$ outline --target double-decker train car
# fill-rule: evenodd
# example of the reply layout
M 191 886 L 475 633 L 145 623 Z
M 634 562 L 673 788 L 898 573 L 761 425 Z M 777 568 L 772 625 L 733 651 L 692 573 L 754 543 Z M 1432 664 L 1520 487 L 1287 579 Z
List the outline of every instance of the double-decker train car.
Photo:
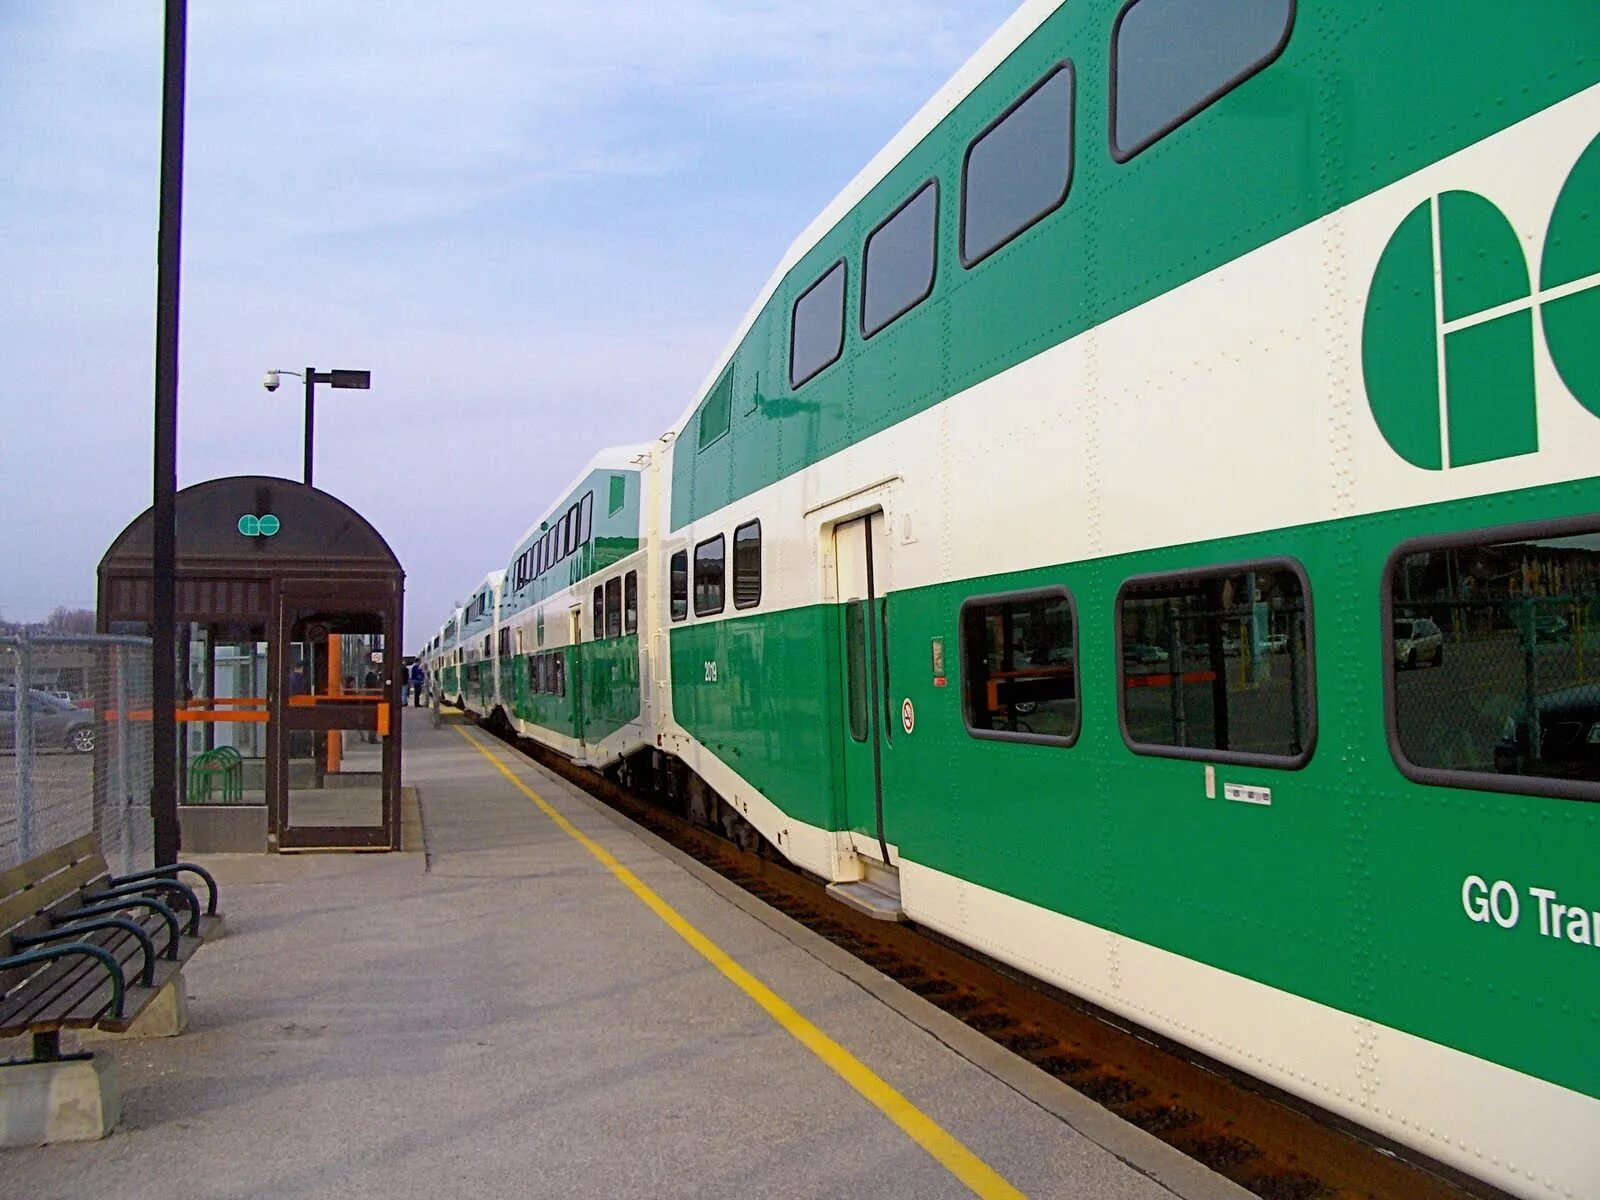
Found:
M 496 702 L 496 661 L 493 652 L 500 594 L 505 575 L 504 570 L 495 570 L 484 575 L 462 606 L 457 644 L 457 655 L 459 666 L 457 704 L 476 715 L 487 715 L 493 712 Z
M 505 571 L 495 629 L 496 697 L 500 717 L 518 732 L 587 765 L 604 766 L 641 749 L 649 741 L 642 708 L 639 580 L 644 564 L 642 533 L 643 462 L 648 461 L 648 446 L 610 448 L 595 456 L 576 480 L 520 540 Z
M 1363 9 L 1334 0 L 1039 0 L 1008 22 L 794 244 L 687 412 L 640 464 L 644 510 L 637 569 L 641 722 L 656 779 L 700 817 L 757 836 L 859 906 L 915 921 L 1496 1186 L 1529 1198 L 1600 1196 L 1600 608 L 1600 8 L 1570 0 L 1516 9 L 1470 0 Z M 611 633 L 610 579 L 585 579 L 569 634 L 579 646 Z

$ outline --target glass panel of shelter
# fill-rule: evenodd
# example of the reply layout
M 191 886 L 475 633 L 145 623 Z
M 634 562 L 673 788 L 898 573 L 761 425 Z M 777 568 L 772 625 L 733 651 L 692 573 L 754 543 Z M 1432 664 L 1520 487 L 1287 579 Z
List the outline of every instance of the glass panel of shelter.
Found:
M 265 622 L 189 622 L 179 642 L 182 695 L 180 703 L 180 798 L 184 805 L 261 805 L 266 803 L 266 764 L 268 733 L 268 646 Z
M 287 661 L 286 710 L 287 825 L 301 827 L 332 828 L 374 827 L 383 825 L 383 776 L 384 748 L 391 708 L 382 686 L 385 646 L 381 616 L 365 613 L 301 613 L 293 623 Z

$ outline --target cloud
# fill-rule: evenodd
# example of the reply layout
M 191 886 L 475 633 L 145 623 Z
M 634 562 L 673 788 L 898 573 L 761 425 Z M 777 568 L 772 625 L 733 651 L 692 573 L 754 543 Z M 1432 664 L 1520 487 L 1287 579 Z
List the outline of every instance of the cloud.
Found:
M 190 6 L 179 474 L 184 483 L 240 471 L 300 475 L 300 409 L 290 387 L 269 398 L 258 385 L 264 367 L 370 367 L 373 392 L 334 394 L 318 405 L 318 480 L 371 515 L 407 563 L 412 631 L 430 626 L 454 596 L 507 554 L 515 537 L 599 446 L 654 437 L 680 413 L 790 241 L 1008 13 L 1013 0 L 608 3 L 279 0 Z M 0 156 L 0 273 L 14 284 L 0 294 L 0 405 L 7 435 L 0 498 L 15 518 L 0 525 L 0 612 L 84 599 L 104 545 L 149 499 L 161 34 L 159 6 L 137 0 L 66 6 L 41 2 L 0 6 Z

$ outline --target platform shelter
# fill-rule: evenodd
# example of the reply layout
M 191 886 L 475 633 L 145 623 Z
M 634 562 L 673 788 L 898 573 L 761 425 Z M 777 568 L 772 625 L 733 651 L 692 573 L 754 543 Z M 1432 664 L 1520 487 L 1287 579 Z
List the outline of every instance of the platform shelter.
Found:
M 180 818 L 184 846 L 190 850 L 400 849 L 401 734 L 403 569 L 384 538 L 356 510 L 324 491 L 282 478 L 240 475 L 184 488 L 176 496 L 176 598 L 179 666 Z M 98 618 L 101 632 L 149 634 L 153 618 L 152 513 L 147 509 L 116 538 L 99 565 Z

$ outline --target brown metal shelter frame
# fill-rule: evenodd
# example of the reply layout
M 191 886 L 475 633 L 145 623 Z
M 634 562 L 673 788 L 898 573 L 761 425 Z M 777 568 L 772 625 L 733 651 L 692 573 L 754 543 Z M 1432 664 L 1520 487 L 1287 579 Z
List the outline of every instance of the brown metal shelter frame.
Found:
M 269 849 L 400 849 L 400 723 L 394 709 L 402 666 L 404 571 L 386 541 L 359 513 L 330 494 L 298 482 L 267 476 L 238 476 L 193 485 L 177 493 L 176 618 L 179 623 L 246 624 L 263 628 L 268 645 L 266 707 L 258 714 L 218 710 L 215 701 L 198 714 L 185 709 L 178 715 L 185 720 L 264 720 L 267 726 L 265 778 Z M 368 728 L 382 733 L 382 822 L 372 826 L 300 826 L 288 821 L 288 757 L 291 731 Z M 318 697 L 289 696 L 289 644 L 296 611 L 304 613 L 309 605 L 335 613 L 369 613 L 385 638 L 379 695 Z M 98 569 L 98 627 L 101 633 L 130 632 L 153 621 L 152 512 L 147 509 L 113 541 Z M 277 518 L 276 532 L 267 537 L 258 532 L 269 515 Z

